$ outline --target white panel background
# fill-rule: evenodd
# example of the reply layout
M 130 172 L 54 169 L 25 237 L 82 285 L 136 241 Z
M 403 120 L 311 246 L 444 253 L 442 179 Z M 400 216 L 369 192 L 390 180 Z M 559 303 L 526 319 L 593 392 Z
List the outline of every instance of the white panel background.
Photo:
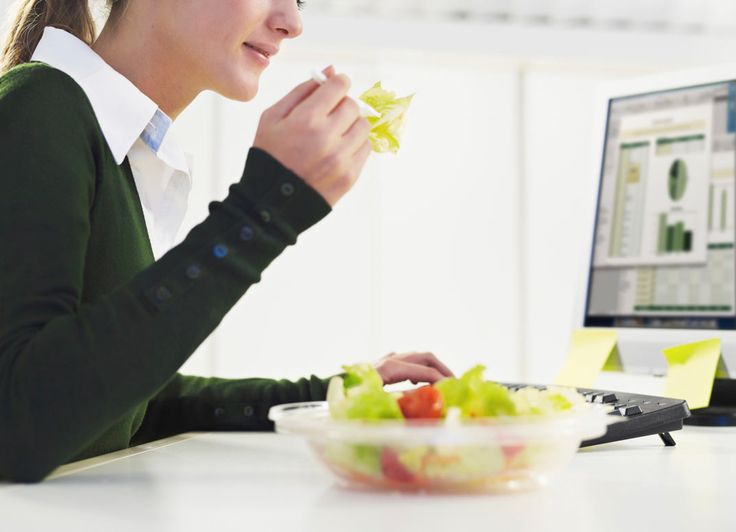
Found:
M 356 94 L 378 79 L 399 92 L 416 92 L 399 156 L 373 156 L 357 186 L 325 220 L 302 236 L 298 244 L 280 256 L 184 367 L 186 372 L 210 375 L 296 377 L 312 372 L 326 375 L 339 369 L 339 365 L 401 350 L 433 350 L 459 371 L 478 361 L 490 366 L 489 376 L 499 379 L 549 381 L 562 361 L 572 326 L 572 311 L 578 279 L 578 257 L 587 244 L 590 231 L 585 217 L 597 177 L 590 172 L 594 88 L 598 81 L 656 70 L 728 61 L 736 43 L 712 14 L 727 4 L 712 2 L 707 12 L 713 32 L 701 35 L 570 27 L 560 11 L 558 28 L 525 24 L 449 23 L 432 18 L 422 21 L 339 17 L 305 14 L 305 36 L 285 46 L 263 78 L 261 94 L 249 104 L 226 101 L 213 94 L 202 94 L 175 124 L 184 147 L 195 155 L 194 186 L 185 227 L 190 228 L 206 216 L 208 202 L 225 196 L 229 184 L 239 178 L 260 112 L 308 75 L 311 68 L 331 62 L 352 76 Z M 594 5 L 601 20 L 620 18 L 600 2 Z M 0 12 L 10 4 L 0 0 Z
M 573 322 L 574 299 L 579 293 L 581 255 L 588 252 L 592 234 L 589 212 L 594 201 L 598 175 L 591 175 L 591 158 L 598 138 L 590 123 L 595 97 L 596 83 L 612 75 L 594 68 L 584 72 L 569 67 L 537 65 L 527 70 L 524 83 L 525 161 L 525 309 L 524 330 L 534 333 L 526 335 L 527 379 L 534 382 L 546 382 L 553 378 L 561 364 L 561 354 L 566 351 L 570 333 L 577 325 Z

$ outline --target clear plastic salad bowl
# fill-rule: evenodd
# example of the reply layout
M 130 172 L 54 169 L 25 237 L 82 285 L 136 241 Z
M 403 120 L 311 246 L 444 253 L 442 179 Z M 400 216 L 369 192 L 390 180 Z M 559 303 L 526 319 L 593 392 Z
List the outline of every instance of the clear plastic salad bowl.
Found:
M 408 491 L 472 492 L 506 492 L 531 489 L 542 486 L 569 463 L 582 441 L 600 436 L 605 433 L 607 425 L 616 419 L 607 415 L 608 409 L 600 405 L 583 404 L 564 412 L 541 416 L 521 416 L 465 419 L 349 421 L 331 419 L 327 402 L 308 402 L 280 405 L 272 408 L 268 415 L 275 423 L 277 432 L 304 436 L 321 461 L 344 482 L 351 486 Z

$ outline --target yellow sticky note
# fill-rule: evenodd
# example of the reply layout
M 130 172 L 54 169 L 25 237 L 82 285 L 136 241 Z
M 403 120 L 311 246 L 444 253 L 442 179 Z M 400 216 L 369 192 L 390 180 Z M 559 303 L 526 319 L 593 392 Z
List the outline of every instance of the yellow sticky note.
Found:
M 555 384 L 566 386 L 592 387 L 596 381 L 599 374 L 602 370 L 615 371 L 622 369 L 620 358 L 616 346 L 617 341 L 615 331 L 596 329 L 581 329 L 573 332 L 570 348 L 565 364 L 555 379 Z
M 663 395 L 669 397 L 685 399 L 691 409 L 707 407 L 709 403 L 715 377 L 725 373 L 725 367 L 721 355 L 721 346 L 719 338 L 668 348 L 663 351 L 668 365 L 665 387 Z

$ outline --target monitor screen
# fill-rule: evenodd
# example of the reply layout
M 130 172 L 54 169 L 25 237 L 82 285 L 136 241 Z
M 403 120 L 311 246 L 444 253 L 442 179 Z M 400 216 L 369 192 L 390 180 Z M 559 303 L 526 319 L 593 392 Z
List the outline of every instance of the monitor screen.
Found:
M 736 329 L 735 214 L 734 183 L 736 176 L 736 80 L 613 99 L 609 101 L 607 125 L 587 294 L 585 325 L 592 327 L 706 329 Z

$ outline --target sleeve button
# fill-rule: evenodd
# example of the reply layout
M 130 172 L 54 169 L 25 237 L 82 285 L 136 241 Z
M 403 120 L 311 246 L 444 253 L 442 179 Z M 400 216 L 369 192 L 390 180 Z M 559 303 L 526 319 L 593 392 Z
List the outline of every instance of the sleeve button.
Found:
M 227 246 L 220 244 L 214 246 L 213 250 L 213 254 L 216 258 L 221 259 L 227 256 L 229 251 L 227 247 Z
M 190 279 L 195 279 L 199 278 L 201 274 L 201 270 L 199 266 L 195 264 L 191 264 L 193 265 L 188 266 L 186 270 L 186 276 Z
M 283 196 L 291 196 L 294 192 L 295 191 L 294 186 L 292 183 L 286 182 L 281 185 L 280 189 Z
M 215 417 L 220 418 L 224 416 L 225 412 L 225 410 L 221 407 L 219 407 L 215 409 L 214 412 Z
M 265 223 L 269 223 L 271 220 L 271 214 L 266 210 L 264 209 L 259 212 L 262 221 Z
M 246 405 L 243 410 L 243 412 L 244 416 L 249 417 L 250 417 L 253 415 L 254 411 L 252 406 L 248 405 Z
M 249 241 L 253 239 L 254 235 L 254 231 L 251 227 L 246 225 L 247 226 L 242 227 L 241 231 L 240 232 L 240 236 L 241 240 L 245 241 Z
M 162 302 L 166 301 L 172 297 L 172 293 L 167 287 L 163 286 L 159 286 L 155 292 L 156 299 Z

